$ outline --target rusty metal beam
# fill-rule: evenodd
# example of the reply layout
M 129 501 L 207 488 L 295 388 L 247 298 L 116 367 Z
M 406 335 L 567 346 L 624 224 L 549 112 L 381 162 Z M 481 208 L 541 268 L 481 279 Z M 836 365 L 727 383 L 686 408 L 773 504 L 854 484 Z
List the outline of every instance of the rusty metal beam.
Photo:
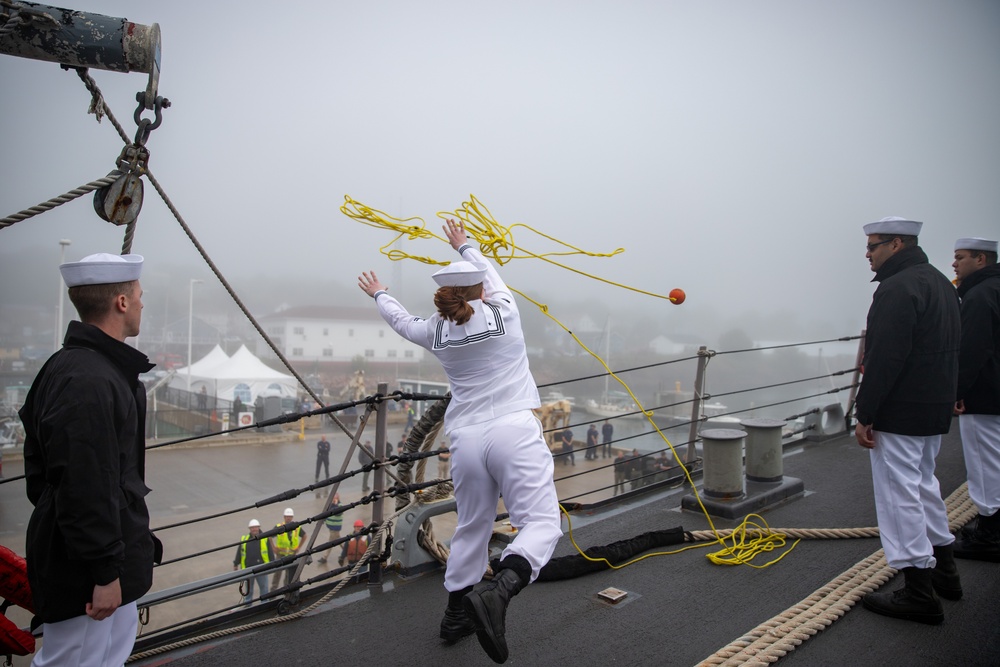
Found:
M 121 72 L 142 72 L 150 75 L 146 93 L 145 107 L 151 110 L 156 96 L 160 66 L 161 41 L 159 24 L 143 25 L 120 18 L 66 9 L 30 2 L 4 3 L 0 11 L 0 54 L 58 63 L 73 67 L 84 67 Z

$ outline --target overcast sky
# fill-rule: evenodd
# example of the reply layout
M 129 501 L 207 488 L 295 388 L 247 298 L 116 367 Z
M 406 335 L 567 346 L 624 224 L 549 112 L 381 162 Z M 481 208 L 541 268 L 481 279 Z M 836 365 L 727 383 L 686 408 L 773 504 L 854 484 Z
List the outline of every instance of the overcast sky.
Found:
M 949 278 L 953 241 L 960 236 L 1000 237 L 1000 3 L 990 0 L 683 2 L 238 2 L 63 0 L 63 6 L 160 25 L 163 35 L 161 93 L 174 103 L 148 141 L 150 168 L 217 264 L 239 289 L 250 276 L 277 275 L 330 286 L 330 302 L 364 306 L 355 278 L 365 268 L 427 294 L 413 308 L 427 310 L 433 268 L 410 261 L 397 268 L 377 251 L 393 235 L 355 223 L 338 211 L 345 195 L 395 215 L 421 217 L 438 232 L 437 212 L 456 209 L 474 193 L 504 226 L 521 223 L 589 251 L 626 250 L 610 260 L 574 257 L 565 261 L 580 270 L 661 294 L 680 286 L 689 298 L 680 309 L 650 297 L 635 297 L 535 260 L 515 260 L 503 272 L 511 286 L 544 293 L 555 317 L 564 303 L 585 297 L 651 311 L 667 327 L 686 330 L 697 313 L 752 314 L 793 311 L 805 319 L 831 322 L 831 337 L 858 333 L 873 292 L 861 226 L 887 215 L 901 215 L 926 222 L 920 243 Z M 113 128 L 85 113 L 90 97 L 77 77 L 53 64 L 0 55 L 4 174 L 0 182 L 0 216 L 20 210 L 107 174 L 122 146 Z M 0 268 L 8 286 L 27 257 L 53 281 L 60 237 L 72 240 L 66 260 L 120 248 L 122 231 L 96 218 L 90 196 L 0 232 Z M 186 289 L 188 278 L 205 276 L 204 262 L 149 184 L 133 250 L 147 257 L 147 274 Z M 131 133 L 135 92 L 145 87 L 145 75 L 91 71 L 113 111 Z M 452 259 L 450 248 L 436 240 L 402 244 L 409 253 Z M 514 241 L 536 253 L 556 247 L 520 228 Z

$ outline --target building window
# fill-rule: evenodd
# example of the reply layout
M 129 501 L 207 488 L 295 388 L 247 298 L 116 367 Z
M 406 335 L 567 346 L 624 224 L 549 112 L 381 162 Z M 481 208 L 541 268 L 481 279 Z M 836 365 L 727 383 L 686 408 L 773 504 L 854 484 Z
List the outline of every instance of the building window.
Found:
M 245 406 L 251 404 L 251 391 L 249 385 L 243 383 L 239 383 L 234 388 L 234 401 L 237 397 Z
M 353 337 L 354 335 L 354 330 L 352 329 L 348 329 L 348 335 L 349 337 Z
M 385 334 L 384 330 L 379 330 L 378 335 L 379 333 L 379 338 L 383 338 Z
M 324 350 L 323 348 L 323 356 L 326 357 L 332 357 L 333 355 L 333 350 L 329 348 L 325 348 Z
M 387 355 L 390 358 L 396 358 L 397 356 L 397 351 L 395 350 L 388 350 Z
M 372 358 L 376 355 L 373 349 L 366 349 L 364 353 L 365 357 L 368 358 Z
M 293 333 L 295 334 L 304 335 L 304 327 L 294 327 L 293 329 Z
M 293 348 L 292 351 L 292 356 L 299 357 L 303 356 L 303 348 Z
M 324 336 L 328 336 L 329 334 L 329 329 L 325 327 L 323 329 L 323 334 Z
M 414 355 L 412 350 L 405 350 L 404 353 L 404 357 L 409 358 L 413 358 Z

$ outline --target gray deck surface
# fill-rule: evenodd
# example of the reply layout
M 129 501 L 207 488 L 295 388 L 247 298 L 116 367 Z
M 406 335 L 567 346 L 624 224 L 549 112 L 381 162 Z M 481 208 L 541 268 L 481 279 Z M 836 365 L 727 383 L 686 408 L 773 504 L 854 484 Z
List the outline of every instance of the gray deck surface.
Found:
M 621 570 L 602 572 L 570 581 L 532 585 L 513 600 L 506 621 L 511 665 L 696 665 L 770 618 L 785 611 L 881 547 L 877 538 L 834 540 L 802 540 L 786 558 L 766 569 L 713 565 L 704 555 L 719 547 L 648 559 Z M 340 593 L 345 602 L 331 604 L 303 618 L 204 643 L 134 663 L 142 665 L 168 664 L 184 667 L 245 664 L 324 665 L 360 665 L 370 661 L 412 665 L 493 665 L 472 636 L 450 647 L 438 640 L 438 626 L 446 598 L 441 570 L 406 580 L 390 575 L 379 591 L 359 584 Z M 779 660 L 782 666 L 877 665 L 881 667 L 982 666 L 1000 665 L 1000 564 L 959 561 L 965 598 L 957 602 L 944 601 L 946 622 L 936 627 L 881 617 L 858 606 Z M 784 473 L 805 481 L 805 496 L 762 514 L 770 528 L 843 528 L 876 526 L 867 450 L 858 447 L 851 434 L 786 448 Z M 681 525 L 687 530 L 707 529 L 706 517 L 679 510 L 683 488 L 576 517 L 574 535 L 581 547 L 605 544 L 650 530 Z M 965 481 L 965 470 L 956 426 L 946 438 L 937 464 L 945 498 Z M 628 591 L 629 598 L 615 606 L 597 601 L 596 592 L 611 586 Z M 555 555 L 574 553 L 568 537 L 563 536 Z M 737 522 L 716 520 L 717 528 L 731 527 Z M 761 564 L 770 560 L 765 554 L 753 562 Z M 899 586 L 899 577 L 886 585 Z

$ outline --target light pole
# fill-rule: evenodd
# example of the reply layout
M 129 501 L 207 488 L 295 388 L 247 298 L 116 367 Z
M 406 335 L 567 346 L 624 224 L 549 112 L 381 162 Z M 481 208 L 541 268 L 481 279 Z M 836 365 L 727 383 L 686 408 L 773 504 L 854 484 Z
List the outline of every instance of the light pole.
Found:
M 64 296 L 67 289 L 60 273 L 58 296 L 58 301 L 56 323 L 54 337 L 54 351 L 58 351 L 60 336 L 62 332 L 63 324 Z M 65 248 L 72 243 L 67 239 L 62 239 L 59 241 L 60 249 L 60 265 L 64 263 Z
M 189 304 L 188 325 L 187 348 L 187 377 L 188 407 L 190 407 L 191 377 L 192 353 L 193 311 L 193 286 L 204 281 L 197 279 L 190 279 L 189 288 Z

